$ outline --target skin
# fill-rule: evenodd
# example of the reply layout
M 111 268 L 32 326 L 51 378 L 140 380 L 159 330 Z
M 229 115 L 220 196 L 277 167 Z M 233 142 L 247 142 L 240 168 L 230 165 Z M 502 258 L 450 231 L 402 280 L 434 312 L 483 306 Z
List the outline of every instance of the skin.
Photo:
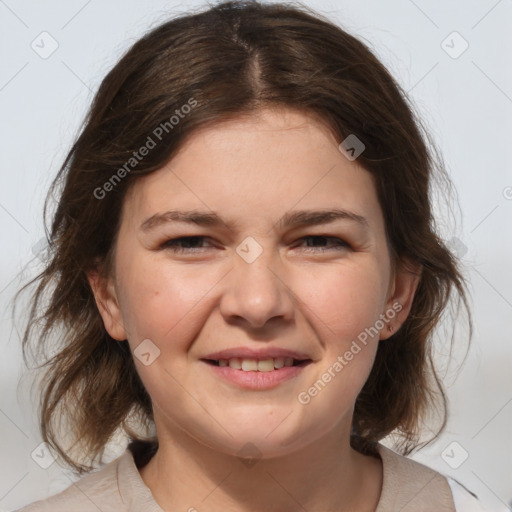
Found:
M 125 199 L 116 247 L 114 275 L 104 279 L 91 272 L 89 280 L 107 331 L 116 340 L 127 340 L 132 351 L 147 338 L 161 350 L 159 356 L 148 366 L 133 358 L 152 401 L 160 450 L 139 473 L 163 510 L 253 511 L 374 511 L 382 489 L 382 460 L 360 454 L 350 447 L 349 438 L 355 400 L 370 373 L 378 345 L 390 337 L 389 324 L 395 333 L 407 317 L 418 282 L 418 276 L 392 266 L 386 238 L 384 220 L 371 175 L 355 161 L 349 161 L 338 149 L 339 142 L 319 119 L 293 110 L 264 109 L 255 114 L 194 131 L 168 165 L 138 180 Z M 222 380 L 199 359 L 215 350 L 236 347 L 283 347 L 305 352 L 314 361 L 293 378 L 270 390 L 243 390 Z M 365 329 L 398 302 L 402 309 L 306 406 L 298 401 L 298 394 L 309 389 Z M 283 214 L 300 209 L 326 209 L 343 208 L 367 218 L 368 230 L 346 218 L 318 226 L 282 229 L 277 222 Z M 168 222 L 145 234 L 139 227 L 148 217 L 171 208 L 215 211 L 229 224 L 214 228 Z M 252 264 L 241 258 L 235 249 L 250 235 L 264 251 Z M 161 246 L 166 240 L 186 236 L 206 237 L 179 254 Z M 259 449 L 256 464 L 244 464 L 237 455 L 248 441 Z M 327 240 L 307 241 L 306 236 L 339 237 L 350 246 L 335 246 Z

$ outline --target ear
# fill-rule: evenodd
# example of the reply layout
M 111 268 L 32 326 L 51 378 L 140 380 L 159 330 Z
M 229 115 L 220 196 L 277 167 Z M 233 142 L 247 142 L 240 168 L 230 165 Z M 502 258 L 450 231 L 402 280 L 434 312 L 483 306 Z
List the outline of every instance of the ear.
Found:
M 380 340 L 387 339 L 397 332 L 408 317 L 418 285 L 420 281 L 423 266 L 418 263 L 414 263 L 408 259 L 402 258 L 393 273 L 388 294 L 385 310 L 383 313 L 384 317 L 388 319 L 386 325 L 381 331 L 380 336 Z
M 114 284 L 114 279 L 111 277 L 103 277 L 96 271 L 91 271 L 87 273 L 87 277 L 95 298 L 96 304 L 102 317 L 105 328 L 110 336 L 117 340 L 122 341 L 127 339 L 127 335 L 121 313 L 121 311 Z

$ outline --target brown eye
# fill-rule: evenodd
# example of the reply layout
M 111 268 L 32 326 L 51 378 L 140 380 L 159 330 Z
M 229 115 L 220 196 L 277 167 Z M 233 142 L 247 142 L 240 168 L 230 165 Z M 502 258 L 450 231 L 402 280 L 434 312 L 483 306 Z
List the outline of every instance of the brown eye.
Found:
M 342 239 L 336 237 L 322 236 L 316 236 L 312 235 L 301 238 L 301 240 L 310 240 L 317 243 L 321 243 L 319 247 L 313 247 L 309 244 L 307 244 L 306 251 L 321 252 L 329 250 L 337 250 L 350 248 L 350 245 Z
M 171 239 L 166 241 L 160 245 L 160 249 L 168 249 L 174 252 L 180 253 L 181 252 L 198 252 L 206 248 L 198 245 L 200 241 L 206 240 L 206 237 L 200 236 L 191 236 L 189 237 L 182 237 Z

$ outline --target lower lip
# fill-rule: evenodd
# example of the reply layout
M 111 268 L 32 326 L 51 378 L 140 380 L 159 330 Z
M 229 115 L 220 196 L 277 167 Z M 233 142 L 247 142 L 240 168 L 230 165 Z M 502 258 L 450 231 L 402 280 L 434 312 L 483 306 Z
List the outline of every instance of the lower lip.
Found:
M 268 389 L 275 387 L 281 383 L 298 376 L 309 365 L 284 367 L 276 370 L 266 372 L 254 371 L 246 371 L 234 369 L 228 366 L 222 367 L 203 362 L 208 366 L 220 377 L 245 389 L 259 390 Z

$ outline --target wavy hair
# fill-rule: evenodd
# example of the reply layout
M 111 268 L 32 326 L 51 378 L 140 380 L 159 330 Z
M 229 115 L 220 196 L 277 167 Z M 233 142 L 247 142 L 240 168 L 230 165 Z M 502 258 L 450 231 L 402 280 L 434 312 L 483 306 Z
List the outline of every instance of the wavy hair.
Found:
M 42 271 L 16 293 L 34 286 L 22 339 L 24 360 L 29 365 L 28 351 L 44 372 L 39 413 L 42 437 L 70 467 L 81 474 L 94 467 L 64 447 L 59 425 L 65 423 L 71 440 L 93 463 L 117 432 L 125 432 L 133 440 L 143 439 L 154 425 L 151 401 L 137 373 L 128 344 L 111 338 L 104 326 L 86 275 L 92 269 L 107 275 L 113 271 L 112 260 L 124 197 L 136 180 L 159 169 L 169 161 L 194 130 L 271 106 L 296 109 L 322 118 L 340 143 L 352 133 L 367 146 L 357 161 L 373 176 L 394 261 L 404 258 L 421 265 L 422 272 L 409 316 L 398 331 L 379 346 L 373 368 L 354 405 L 351 446 L 363 452 L 388 435 L 397 434 L 396 449 L 406 455 L 419 446 L 424 418 L 433 410 L 441 411 L 441 424 L 434 439 L 446 425 L 447 401 L 434 361 L 434 331 L 447 310 L 458 315 L 463 304 L 471 321 L 466 282 L 457 259 L 440 237 L 432 211 L 433 186 L 437 181 L 445 191 L 452 187 L 441 157 L 407 95 L 365 43 L 306 6 L 242 1 L 221 3 L 198 12 L 182 14 L 151 29 L 124 54 L 101 83 L 75 141 L 52 184 L 44 205 L 44 223 L 50 253 Z M 126 162 L 162 127 L 158 144 L 127 170 Z M 174 125 L 171 118 L 193 99 L 197 103 Z M 49 200 L 57 196 L 57 207 L 47 228 Z M 123 179 L 111 181 L 114 174 Z

